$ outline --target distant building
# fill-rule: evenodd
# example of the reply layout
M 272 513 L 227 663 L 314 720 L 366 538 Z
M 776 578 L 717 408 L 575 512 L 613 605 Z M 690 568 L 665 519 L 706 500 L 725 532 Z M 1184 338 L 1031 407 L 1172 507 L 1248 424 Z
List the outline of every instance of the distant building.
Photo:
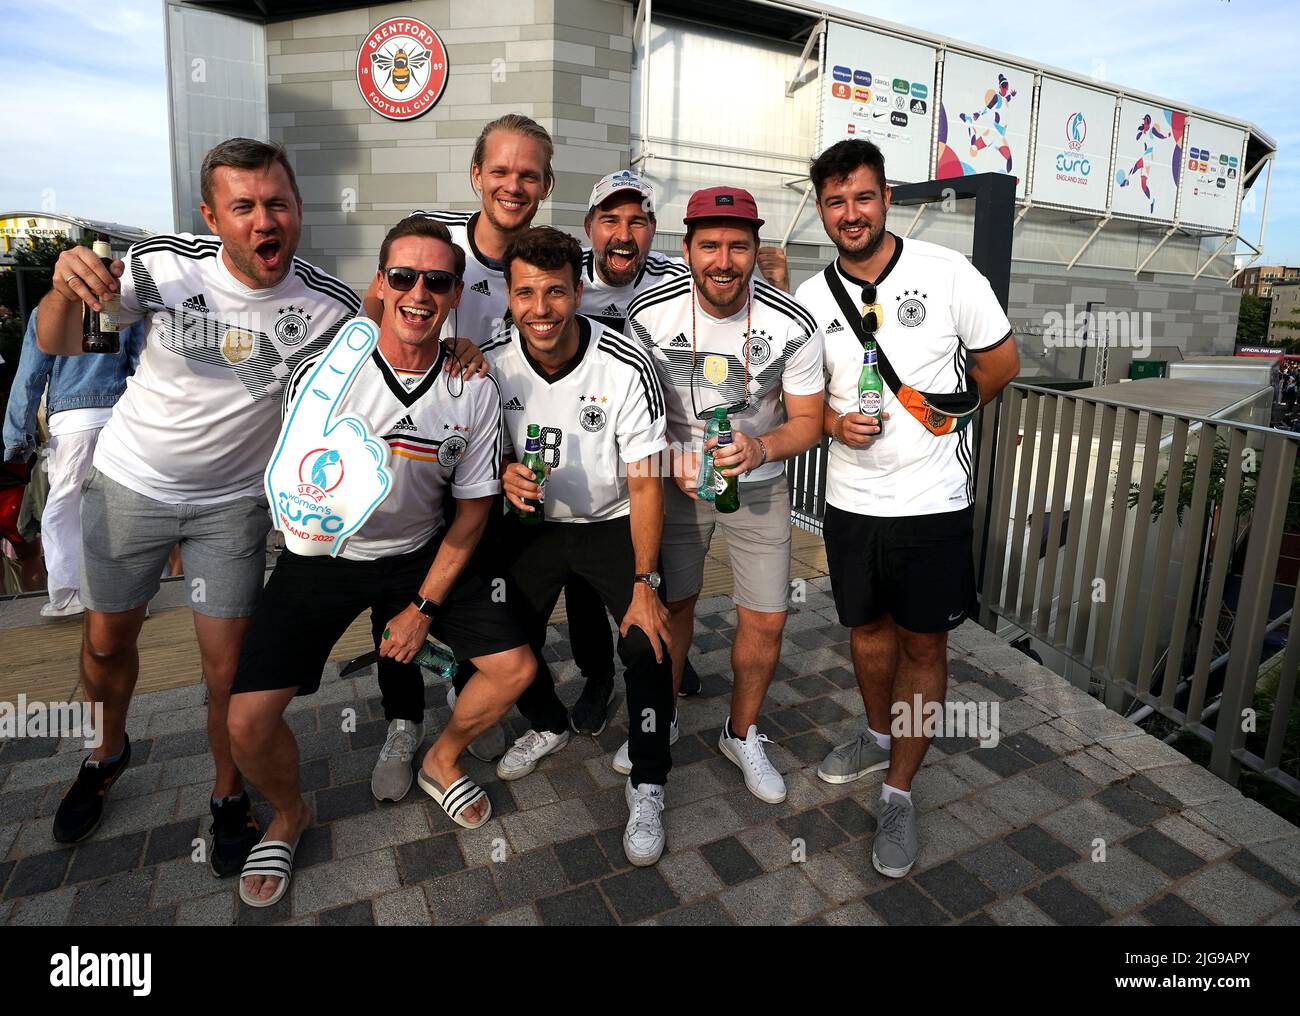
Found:
M 1300 339 L 1300 269 L 1295 269 L 1297 277 L 1293 279 L 1284 279 L 1272 283 L 1271 294 L 1272 304 L 1269 316 L 1268 342 L 1271 346 Z
M 133 243 L 150 235 L 150 231 L 141 228 L 115 223 L 41 212 L 16 211 L 9 213 L 0 213 L 0 261 L 10 260 L 14 250 L 27 245 L 32 238 L 66 236 L 78 241 L 93 241 L 99 233 L 106 235 L 114 252 L 123 252 Z
M 1300 267 L 1275 265 L 1273 266 L 1254 266 L 1241 272 L 1233 282 L 1234 286 L 1255 297 L 1268 299 L 1272 297 L 1272 287 L 1277 282 L 1300 281 Z

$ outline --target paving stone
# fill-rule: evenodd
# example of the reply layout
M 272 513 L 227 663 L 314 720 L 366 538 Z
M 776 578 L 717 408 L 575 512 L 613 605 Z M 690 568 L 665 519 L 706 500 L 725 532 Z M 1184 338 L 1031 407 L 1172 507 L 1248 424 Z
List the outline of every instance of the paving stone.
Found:
M 1081 736 L 1078 730 L 1054 718 L 1051 720 L 1034 726 L 1025 731 L 1062 757 L 1086 747 L 1087 743 Z
M 1300 913 L 1293 909 L 1288 911 L 1282 911 L 1265 921 L 1264 924 L 1270 926 L 1300 926 Z
M 1286 903 L 1286 899 L 1235 865 L 1220 863 L 1184 880 L 1175 890 L 1177 895 L 1217 922 L 1232 925 L 1254 924 Z
M 852 869 L 841 860 L 838 855 L 830 853 L 821 853 L 810 857 L 800 865 L 804 873 L 825 897 L 840 904 L 844 904 L 861 896 L 865 889 L 865 884 Z
M 162 763 L 161 777 L 158 783 L 158 789 L 164 789 L 195 784 L 203 784 L 209 786 L 215 782 L 215 764 L 210 754 L 204 754 L 175 759 Z
M 478 867 L 439 878 L 425 885 L 425 895 L 436 924 L 466 924 L 473 923 L 502 909 L 500 898 L 490 871 L 485 867 Z
M 1063 844 L 1041 827 L 1035 824 L 1008 834 L 1003 841 L 1007 846 L 1024 857 L 1045 873 L 1050 873 L 1078 859 L 1079 852 Z
M 787 707 L 772 712 L 769 718 L 776 723 L 790 735 L 801 734 L 813 729 L 817 725 L 796 707 Z M 676 747 L 674 747 L 674 755 L 676 752 Z
M 828 925 L 837 926 L 884 926 L 882 919 L 864 903 L 859 902 L 839 907 L 824 914 L 823 918 Z
M 372 926 L 376 923 L 370 901 L 359 901 L 321 912 L 317 917 L 318 924 L 322 926 Z
M 923 816 L 918 821 L 919 849 L 916 864 L 918 870 L 924 870 L 942 862 L 976 845 L 981 839 L 963 824 L 947 809 Z
M 545 773 L 535 772 L 524 778 L 507 784 L 519 812 L 540 808 L 560 800 Z
M 864 901 L 889 925 L 941 925 L 948 922 L 948 917 L 910 881 L 896 881 L 885 889 L 871 893 Z
M 530 905 L 526 905 L 502 912 L 484 921 L 484 925 L 495 926 L 538 926 L 542 923 L 534 907 Z
M 1089 797 L 1101 787 L 1061 758 L 1036 767 L 1029 771 L 1030 777 L 1067 800 L 1075 800 L 1082 797 Z
M 426 926 L 432 923 L 424 892 L 420 887 L 413 887 L 379 896 L 373 902 L 375 924 L 382 926 Z
M 588 835 L 557 844 L 553 849 L 570 885 L 577 885 L 603 876 L 611 871 L 611 867 L 595 837 Z
M 412 885 L 434 879 L 464 869 L 465 863 L 457 837 L 453 832 L 422 838 L 399 845 L 395 852 L 397 868 L 402 885 Z
M 1261 805 L 1238 794 L 1201 805 L 1194 806 L 1189 810 L 1203 817 L 1235 843 L 1246 845 L 1252 845 L 1286 837 L 1294 837 L 1297 831 L 1295 826 Z
M 1153 827 L 1205 860 L 1216 860 L 1233 850 L 1233 846 L 1211 831 L 1214 827 L 1200 816 L 1190 813 L 1166 816 L 1154 823 Z M 1255 849 L 1263 851 L 1268 845 L 1260 845 Z
M 609 877 L 598 883 L 623 924 L 633 923 L 679 906 L 681 902 L 655 867 L 632 868 L 624 873 Z
M 674 893 L 683 901 L 690 901 L 714 893 L 722 888 L 722 883 L 713 869 L 697 851 L 673 851 L 664 854 L 657 866 Z
M 964 917 L 995 901 L 997 896 L 973 874 L 956 861 L 950 861 L 916 875 L 916 882 L 935 900 L 956 918 Z
M 1173 879 L 1180 879 L 1205 865 L 1205 860 L 1156 829 L 1148 827 L 1127 840 L 1125 847 Z
M 368 779 L 365 783 L 359 781 L 316 791 L 315 799 L 315 819 L 321 823 L 327 823 L 372 811 L 376 805 Z
M 500 821 L 516 852 L 522 854 L 541 846 L 570 839 L 577 835 L 592 832 L 596 829 L 596 823 L 582 802 L 572 799 L 544 806 L 528 812 L 520 812 L 506 816 Z
M 381 809 L 338 819 L 332 823 L 334 850 L 336 857 L 342 858 L 428 838 L 430 834 L 430 826 L 422 807 L 386 807 Z M 451 820 L 445 820 L 446 826 L 452 826 Z
M 538 900 L 536 905 L 543 925 L 610 926 L 618 924 L 596 886 L 589 885 Z
M 763 869 L 748 851 L 733 835 L 727 838 L 702 845 L 698 850 L 726 886 L 733 886 L 763 874 Z
M 68 917 L 77 893 L 76 887 L 65 887 L 60 889 L 17 901 L 14 905 L 8 923 L 12 926 L 62 926 L 68 924 Z
M 303 870 L 314 865 L 327 862 L 334 857 L 332 834 L 332 826 L 324 826 L 312 825 L 304 832 L 294 856 L 294 870 Z
M 1067 804 L 1066 799 L 1042 785 L 1026 774 L 1022 773 L 980 791 L 973 799 L 977 803 L 989 807 L 1015 826 L 1022 826 L 1047 813 L 1058 811 Z
M 61 885 L 67 872 L 72 854 L 71 850 L 59 849 L 22 858 L 16 865 L 6 887 L 6 898 L 12 899 L 47 892 Z
M 847 841 L 848 837 L 821 809 L 810 809 L 780 820 L 776 823 L 792 840 L 797 838 L 804 841 L 806 854 L 810 855 L 820 851 L 830 849 Z
M 143 866 L 148 867 L 184 856 L 188 856 L 194 848 L 194 840 L 200 837 L 200 825 L 192 819 L 186 819 L 162 826 L 149 831 L 147 844 L 144 855 Z
M 734 833 L 747 825 L 730 804 L 719 798 L 710 798 L 677 808 L 666 810 L 664 814 L 664 824 L 668 842 L 674 850 L 695 847 L 723 836 Z
M 874 833 L 876 829 L 876 821 L 873 815 L 849 796 L 823 805 L 823 811 L 842 829 L 852 838 L 858 837 Z
M 1139 907 L 1169 887 L 1170 880 L 1154 867 L 1123 846 L 1108 847 L 1104 861 L 1093 861 L 1090 856 L 1067 869 L 1064 873 L 1085 893 L 1113 912 L 1121 914 Z
M 568 765 L 549 774 L 549 781 L 558 799 L 577 797 L 585 798 L 597 790 L 595 783 L 582 765 Z
M 912 787 L 915 805 L 921 813 L 934 810 L 968 794 L 972 791 L 972 786 L 964 782 L 948 767 L 940 765 L 922 766 L 915 778 Z
M 1055 760 L 1059 753 L 1024 730 L 1011 734 L 1004 734 L 1000 743 L 1036 765 L 1040 765 Z M 1003 707 L 1004 711 L 1011 703 L 1006 703 Z
M 1055 926 L 1055 921 L 1022 895 L 1002 899 L 988 908 L 988 913 L 1000 926 Z
M 1026 890 L 1025 896 L 1059 925 L 1083 925 L 1090 926 L 1104 923 L 1112 916 L 1096 901 L 1058 875 L 1036 887 Z
M 78 886 L 76 897 L 68 917 L 69 924 L 83 925 L 121 924 L 128 916 L 140 914 L 148 909 L 154 873 L 146 869 L 116 874 L 106 879 Z
M 849 711 L 839 705 L 829 697 L 822 697 L 806 702 L 800 707 L 800 711 L 819 726 L 823 726 L 843 720 L 850 715 Z
M 805 765 L 814 765 L 819 764 L 830 750 L 835 746 L 816 729 L 796 736 L 783 739 L 780 746 Z
M 981 806 L 969 798 L 953 801 L 941 811 L 953 817 L 972 830 L 978 841 L 999 838 L 1013 829 L 1012 824 L 990 809 Z
M 543 896 L 551 895 L 564 889 L 569 885 L 566 875 L 551 849 L 543 848 L 510 859 L 503 863 L 490 865 L 490 869 L 496 881 L 498 893 L 504 907 L 513 907 Z
M 999 782 L 999 777 L 985 766 L 981 765 L 965 753 L 954 755 L 936 764 L 948 769 L 965 784 L 974 787 L 987 787 Z
M 826 900 L 800 869 L 801 865 L 794 865 L 720 892 L 717 897 L 740 925 L 789 925 L 796 924 L 824 910 L 828 905 Z
M 146 840 L 146 834 L 142 832 L 108 839 L 93 838 L 79 845 L 74 854 L 67 878 L 69 884 L 105 877 L 134 868 L 138 865 Z
M 1171 894 L 1160 898 L 1143 910 L 1142 914 L 1153 926 L 1211 926 L 1215 923 L 1177 896 Z
M 791 837 L 778 828 L 768 825 L 762 825 L 741 830 L 736 837 L 758 863 L 764 871 L 774 871 L 788 866 L 794 862 L 796 845 Z M 807 857 L 808 848 L 805 843 L 802 848 L 802 856 Z
M 1144 736 L 1144 731 L 1120 715 L 1108 709 L 1074 712 L 1061 717 L 1067 722 L 1081 730 L 1084 736 L 1096 743 L 1104 745 L 1116 740 Z
M 1148 736 L 1122 739 L 1110 742 L 1105 745 L 1106 750 L 1137 771 L 1144 771 L 1164 766 L 1180 766 L 1187 763 L 1187 757 L 1173 747 L 1156 738 Z
M 1093 782 L 1101 786 L 1107 786 L 1122 780 L 1129 774 L 1121 767 L 1123 763 L 1116 756 L 1103 753 L 1103 757 L 1099 758 L 1085 750 L 1064 757 L 1065 764 L 1074 769 Z
M 666 789 L 667 807 L 676 807 L 723 793 L 726 788 L 709 767 L 698 763 L 672 769 Z M 622 817 L 626 818 L 627 810 L 625 802 Z
M 237 899 L 236 891 L 229 890 L 209 895 L 195 900 L 188 900 L 175 905 L 175 924 L 179 926 L 228 926 L 234 924 L 234 910 Z
M 656 922 L 665 926 L 685 927 L 716 926 L 730 926 L 736 923 L 716 899 L 704 899 L 686 907 L 664 914 Z
M 47 791 L 47 787 L 39 786 L 0 794 L 0 816 L 4 817 L 7 829 L 23 820 L 38 817 L 41 802 Z
M 171 822 L 176 818 L 177 791 L 173 789 L 119 801 L 111 798 L 106 805 L 103 819 L 94 836 L 106 838 L 141 831 L 146 831 Z M 197 787 L 203 796 L 205 803 L 210 800 L 210 793 L 207 787 Z
M 364 900 L 401 887 L 393 851 L 388 848 L 359 855 L 333 860 L 295 873 L 290 890 L 293 902 L 293 915 L 298 916 L 314 913 L 359 900 Z
M 1252 846 L 1250 851 L 1293 883 L 1300 883 L 1300 836 L 1287 840 L 1280 840 Z
M 1108 787 L 1095 795 L 1095 799 L 1131 824 L 1139 827 L 1148 825 L 1166 814 L 1168 809 L 1149 800 L 1123 784 L 1117 784 Z
M 957 859 L 963 867 L 972 873 L 999 895 L 1005 895 L 1017 892 L 1026 886 L 1041 879 L 1042 872 L 1025 858 L 1002 843 L 990 843 L 963 854 Z
M 1133 832 L 1135 828 L 1119 815 L 1091 799 L 1076 801 L 1056 812 L 1041 818 L 1038 824 L 1079 854 L 1088 855 L 1094 848 L 1096 839 L 1100 838 L 1108 843 L 1116 843 Z
M 194 861 L 187 852 L 184 856 L 157 866 L 153 894 L 153 906 L 163 906 L 208 895 L 226 884 L 213 875 L 205 854 L 203 861 Z
M 1184 804 L 1176 796 L 1156 782 L 1152 781 L 1146 774 L 1136 773 L 1124 783 L 1132 791 L 1148 799 L 1153 803 L 1172 811 L 1178 811 Z

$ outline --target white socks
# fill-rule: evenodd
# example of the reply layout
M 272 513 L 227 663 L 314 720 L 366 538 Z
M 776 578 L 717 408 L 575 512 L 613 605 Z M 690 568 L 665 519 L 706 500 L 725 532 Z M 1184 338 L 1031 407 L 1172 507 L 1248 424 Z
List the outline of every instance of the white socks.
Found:
M 876 743 L 880 748 L 888 750 L 891 746 L 892 740 L 891 736 L 887 734 L 881 734 L 871 729 L 868 724 L 867 730 L 868 734 L 873 737 Z
M 897 796 L 910 805 L 912 802 L 911 792 L 898 789 L 887 784 L 882 784 L 881 793 L 881 799 L 882 803 L 887 802 L 891 796 Z

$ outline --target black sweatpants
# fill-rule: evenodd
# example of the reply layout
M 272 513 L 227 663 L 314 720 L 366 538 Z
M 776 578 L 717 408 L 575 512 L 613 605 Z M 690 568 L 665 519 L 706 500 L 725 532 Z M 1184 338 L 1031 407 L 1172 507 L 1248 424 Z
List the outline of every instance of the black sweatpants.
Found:
M 548 621 L 562 590 L 573 575 L 586 581 L 612 616 L 621 621 L 631 604 L 636 572 L 629 516 L 601 522 L 579 523 L 544 522 L 539 526 L 522 525 L 512 516 L 505 521 L 503 546 L 514 554 L 509 576 L 509 599 L 530 643 L 540 657 Z M 665 784 L 671 765 L 668 737 L 674 708 L 670 655 L 665 651 L 658 662 L 648 636 L 635 626 L 618 639 L 618 651 L 625 668 L 632 784 Z M 536 730 L 566 730 L 568 713 L 556 693 L 550 670 L 543 668 L 515 705 Z

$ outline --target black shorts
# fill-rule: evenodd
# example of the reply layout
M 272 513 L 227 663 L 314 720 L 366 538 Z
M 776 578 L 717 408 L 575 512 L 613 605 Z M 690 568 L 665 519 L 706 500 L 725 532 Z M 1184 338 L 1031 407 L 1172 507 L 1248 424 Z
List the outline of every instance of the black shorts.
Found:
M 287 551 L 281 554 L 254 613 L 242 651 L 232 693 L 297 687 L 299 696 L 318 690 L 323 668 L 335 643 L 363 611 L 370 609 L 378 631 L 415 598 L 441 543 L 440 536 L 417 552 L 371 561 L 354 561 L 341 558 L 300 556 Z M 449 593 L 430 629 L 432 635 L 450 647 L 461 660 L 507 651 L 528 642 L 501 596 L 494 597 L 490 573 L 477 558 L 467 566 Z
M 841 624 L 853 628 L 889 614 L 898 626 L 917 633 L 936 633 L 954 630 L 967 616 L 974 598 L 973 539 L 973 506 L 953 512 L 905 517 L 876 517 L 847 512 L 827 504 L 824 526 L 824 538 L 834 599 Z

